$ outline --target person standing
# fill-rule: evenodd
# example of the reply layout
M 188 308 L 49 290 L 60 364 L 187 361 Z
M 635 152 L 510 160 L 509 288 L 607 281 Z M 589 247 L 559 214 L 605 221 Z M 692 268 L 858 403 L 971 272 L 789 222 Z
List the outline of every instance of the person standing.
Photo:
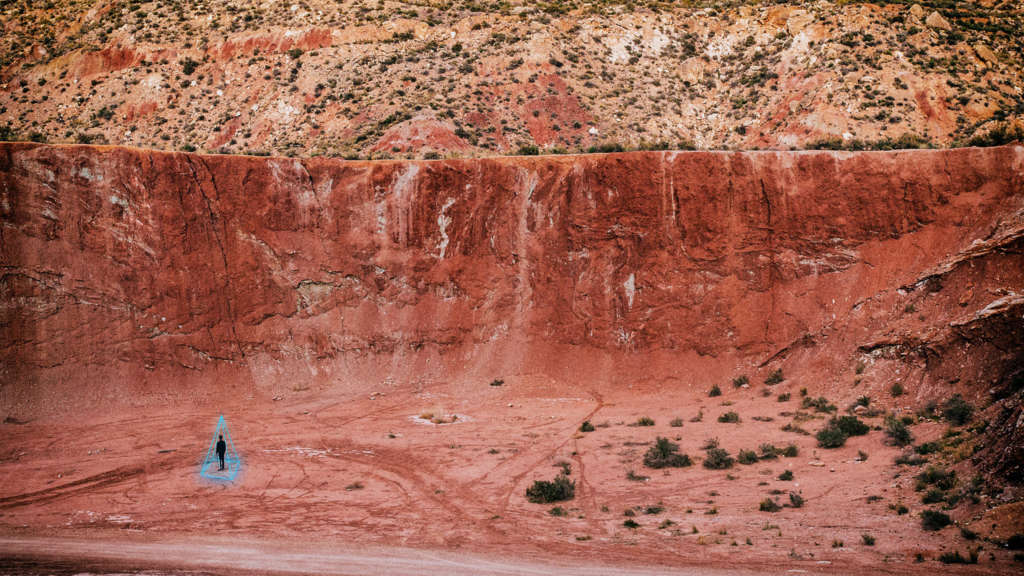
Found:
M 225 465 L 226 443 L 223 438 L 223 435 L 219 435 L 219 440 L 216 446 L 216 451 L 219 458 L 220 466 L 219 470 L 225 470 Z

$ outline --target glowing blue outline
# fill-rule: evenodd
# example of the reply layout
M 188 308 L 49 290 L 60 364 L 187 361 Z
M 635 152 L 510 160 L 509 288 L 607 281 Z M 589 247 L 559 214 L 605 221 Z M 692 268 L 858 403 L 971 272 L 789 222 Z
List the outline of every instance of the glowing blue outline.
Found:
M 219 482 L 233 482 L 241 469 L 242 461 L 229 432 L 224 416 L 220 414 L 209 448 L 200 465 L 200 477 Z M 225 458 L 226 471 L 222 474 L 219 468 L 219 458 L 216 453 L 216 444 L 220 434 L 225 436 L 227 447 Z M 218 467 L 210 471 L 211 466 Z

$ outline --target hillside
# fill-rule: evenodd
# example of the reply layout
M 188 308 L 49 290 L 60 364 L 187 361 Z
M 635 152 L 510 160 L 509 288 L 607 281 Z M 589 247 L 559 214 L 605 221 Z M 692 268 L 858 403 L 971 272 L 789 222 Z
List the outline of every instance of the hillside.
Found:
M 263 538 L 282 554 L 372 545 L 463 552 L 523 562 L 580 562 L 627 568 L 699 566 L 764 574 L 834 565 L 843 573 L 963 573 L 955 561 L 978 562 L 974 574 L 1015 574 L 1022 535 L 1024 308 L 1024 146 L 887 152 L 668 152 L 376 162 L 170 153 L 119 147 L 2 144 L 0 148 L 0 415 L 0 568 L 7 549 L 78 558 L 122 558 L 116 550 L 196 546 L 195 538 Z M 201 479 L 196 472 L 221 413 L 244 460 L 239 477 L 229 486 Z M 566 499 L 538 504 L 528 490 L 562 472 L 575 491 Z M 168 566 L 154 551 L 129 566 Z M 199 554 L 171 567 L 213 566 Z
M 946 147 L 1022 120 L 1022 4 L 1010 1 L 835 2 L 627 1 L 502 2 L 301 0 L 292 2 L 89 0 L 10 0 L 0 7 L 0 136 L 7 139 L 128 145 L 155 149 L 354 158 L 488 156 L 539 150 L 553 152 L 627 148 L 780 149 L 819 147 Z

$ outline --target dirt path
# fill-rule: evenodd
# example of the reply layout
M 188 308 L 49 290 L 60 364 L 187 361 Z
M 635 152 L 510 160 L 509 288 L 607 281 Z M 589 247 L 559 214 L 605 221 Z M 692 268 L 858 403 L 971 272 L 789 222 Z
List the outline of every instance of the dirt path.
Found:
M 51 561 L 66 567 L 78 563 L 92 571 L 118 570 L 153 575 L 155 570 L 203 570 L 226 574 L 243 572 L 346 575 L 371 574 L 379 576 L 450 575 L 572 575 L 645 576 L 672 574 L 695 576 L 762 574 L 757 572 L 704 568 L 646 568 L 616 567 L 603 564 L 572 564 L 549 562 L 534 559 L 489 557 L 450 552 L 439 552 L 397 548 L 362 548 L 358 551 L 305 545 L 291 546 L 277 542 L 246 540 L 237 543 L 220 540 L 212 542 L 187 539 L 152 542 L 125 542 L 121 540 L 73 539 L 42 537 L 0 537 L 0 575 L 16 565 L 19 575 L 45 572 Z

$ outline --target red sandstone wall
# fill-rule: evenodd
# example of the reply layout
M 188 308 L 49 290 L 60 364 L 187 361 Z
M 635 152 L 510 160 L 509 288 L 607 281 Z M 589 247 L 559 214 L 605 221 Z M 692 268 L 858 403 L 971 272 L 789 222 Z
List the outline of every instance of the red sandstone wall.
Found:
M 212 386 L 233 386 L 248 393 L 301 384 L 354 387 L 420 380 L 482 378 L 535 371 L 556 378 L 648 380 L 659 385 L 692 384 L 761 362 L 781 347 L 844 318 L 863 299 L 914 282 L 924 271 L 990 233 L 999 220 L 1021 209 L 1024 186 L 1024 147 L 880 153 L 798 152 L 664 152 L 412 162 L 359 162 L 158 153 L 133 149 L 2 144 L 0 148 L 0 265 L 0 402 L 9 407 L 87 397 L 98 402 L 123 401 L 125 382 L 135 383 L 138 398 L 206 394 Z

